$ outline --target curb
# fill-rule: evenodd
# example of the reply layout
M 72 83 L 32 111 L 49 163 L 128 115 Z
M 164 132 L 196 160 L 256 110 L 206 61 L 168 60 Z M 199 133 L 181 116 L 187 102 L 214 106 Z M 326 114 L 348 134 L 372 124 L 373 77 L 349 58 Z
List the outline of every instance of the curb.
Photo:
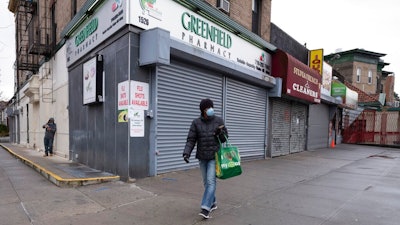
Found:
M 74 187 L 100 183 L 120 180 L 120 176 L 95 177 L 85 178 L 63 178 L 58 175 L 27 159 L 17 154 L 9 148 L 1 144 L 0 145 L 1 147 L 6 150 L 12 155 L 16 158 L 20 160 L 25 164 L 29 166 L 34 169 L 47 179 L 59 187 Z

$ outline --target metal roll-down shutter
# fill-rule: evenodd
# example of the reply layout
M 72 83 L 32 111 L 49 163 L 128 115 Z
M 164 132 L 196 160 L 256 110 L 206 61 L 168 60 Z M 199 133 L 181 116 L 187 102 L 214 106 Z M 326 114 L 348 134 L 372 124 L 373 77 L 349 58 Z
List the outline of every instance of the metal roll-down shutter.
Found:
M 156 113 L 156 150 L 158 154 L 156 161 L 157 171 L 158 174 L 176 170 L 190 168 L 198 166 L 197 160 L 195 160 L 195 148 L 191 157 L 191 162 L 187 164 L 183 162 L 182 154 L 186 141 L 187 136 L 192 120 L 200 115 L 199 104 L 201 99 L 210 97 L 213 101 L 216 115 L 222 116 L 222 97 L 223 79 L 219 75 L 203 69 L 189 65 L 176 62 L 168 66 L 162 66 L 158 67 L 156 77 L 156 84 L 157 88 L 156 95 L 157 106 Z
M 226 103 L 226 118 L 225 122 L 229 132 L 230 140 L 232 145 L 238 146 L 242 159 L 264 158 L 265 154 L 266 116 L 266 104 L 267 94 L 265 89 L 228 78 L 227 80 Z

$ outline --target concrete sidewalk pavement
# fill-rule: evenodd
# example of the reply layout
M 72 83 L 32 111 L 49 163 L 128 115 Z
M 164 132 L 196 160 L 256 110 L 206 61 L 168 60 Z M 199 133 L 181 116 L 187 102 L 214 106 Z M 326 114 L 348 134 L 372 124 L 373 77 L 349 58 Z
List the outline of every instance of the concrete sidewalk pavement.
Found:
M 344 144 L 338 146 L 334 149 L 321 149 L 314 151 L 308 151 L 272 159 L 247 162 L 243 162 L 243 175 L 227 180 L 218 180 L 217 191 L 218 209 L 211 213 L 212 219 L 204 220 L 198 215 L 203 188 L 201 182 L 200 173 L 198 169 L 174 172 L 137 180 L 136 185 L 142 189 L 154 194 L 152 198 L 143 200 L 138 204 L 127 205 L 120 216 L 121 220 L 130 221 L 126 224 L 200 224 L 261 225 L 342 225 L 346 224 L 379 225 L 398 225 L 400 220 L 398 212 L 400 208 L 400 190 L 399 186 L 400 170 L 399 160 L 400 152 L 395 149 Z M 109 216 L 98 217 L 94 224 L 108 224 L 114 222 Z M 72 221 L 72 224 L 82 224 L 80 218 Z
M 64 158 L 55 155 L 53 156 L 43 157 L 43 153 L 27 148 L 7 143 L 0 143 L 0 147 L 7 151 L 12 155 L 37 171 L 54 184 L 61 187 L 68 186 L 78 186 L 90 184 L 93 184 L 110 181 L 119 180 L 120 177 L 112 174 L 93 169 L 81 164 L 73 162 Z
M 271 159 L 243 162 L 243 175 L 226 180 L 218 180 L 217 189 L 218 209 L 212 212 L 212 219 L 204 220 L 198 215 L 203 188 L 199 169 L 195 169 L 173 172 L 137 180 L 133 185 L 120 182 L 109 182 L 96 185 L 80 186 L 71 189 L 51 190 L 57 199 L 61 198 L 60 192 L 67 196 L 81 196 L 82 200 L 76 200 L 76 205 L 71 207 L 72 200 L 54 201 L 46 200 L 46 204 L 55 204 L 57 210 L 45 216 L 40 209 L 47 210 L 48 205 L 41 206 L 40 196 L 32 200 L 28 194 L 20 195 L 33 221 L 39 221 L 43 224 L 75 224 L 135 224 L 139 225 L 152 224 L 172 225 L 205 224 L 256 225 L 341 225 L 345 224 L 378 225 L 398 225 L 400 220 L 400 163 L 400 151 L 396 149 L 368 146 L 340 144 L 333 149 L 320 149 L 313 151 L 307 151 Z M 61 202 L 66 202 L 67 210 L 60 207 Z M 63 210 L 71 213 L 65 215 L 59 212 Z M 74 191 L 74 194 L 65 194 L 70 191 Z M 15 149 L 15 145 L 9 147 Z
M 399 162 L 400 152 L 395 149 L 366 146 L 341 144 L 334 149 L 318 149 L 266 160 L 243 162 L 243 175 L 227 180 L 218 180 L 217 193 L 218 209 L 211 213 L 212 219 L 203 222 L 197 215 L 203 190 L 198 169 L 166 174 L 152 178 L 140 179 L 135 183 L 143 189 L 154 192 L 158 197 L 171 198 L 166 209 L 160 208 L 148 217 L 148 221 L 157 221 L 153 224 L 204 224 L 257 225 L 345 225 L 353 224 L 370 225 L 398 225 L 400 220 L 398 212 L 400 208 L 400 166 Z M 173 221 L 177 218 L 191 218 L 183 222 Z

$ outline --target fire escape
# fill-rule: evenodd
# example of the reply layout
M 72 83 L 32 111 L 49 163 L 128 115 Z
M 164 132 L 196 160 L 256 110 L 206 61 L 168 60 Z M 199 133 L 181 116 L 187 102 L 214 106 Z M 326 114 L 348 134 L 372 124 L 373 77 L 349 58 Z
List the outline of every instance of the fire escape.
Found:
M 16 54 L 17 86 L 18 90 L 32 77 L 31 81 L 29 81 L 29 89 L 26 93 L 29 97 L 33 96 L 35 97 L 32 102 L 38 101 L 39 89 L 40 85 L 42 88 L 42 94 L 43 102 L 45 99 L 44 94 L 43 90 L 46 89 L 48 93 L 52 93 L 52 79 L 49 83 L 45 81 L 53 78 L 48 71 L 41 81 L 42 86 L 40 84 L 38 76 L 31 77 L 38 73 L 40 67 L 48 61 L 55 47 L 55 42 L 53 26 L 54 22 L 53 18 L 53 10 L 54 4 L 53 0 L 15 0 L 16 28 Z M 43 87 L 46 82 L 47 86 Z

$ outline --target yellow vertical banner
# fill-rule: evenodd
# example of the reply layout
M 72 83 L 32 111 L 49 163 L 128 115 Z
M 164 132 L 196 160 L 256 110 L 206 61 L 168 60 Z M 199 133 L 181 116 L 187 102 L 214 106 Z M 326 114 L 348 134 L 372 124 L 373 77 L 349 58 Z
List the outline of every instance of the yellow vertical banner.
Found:
M 315 70 L 321 75 L 322 75 L 323 71 L 323 49 L 317 49 L 315 50 L 310 50 L 309 55 L 309 67 Z

